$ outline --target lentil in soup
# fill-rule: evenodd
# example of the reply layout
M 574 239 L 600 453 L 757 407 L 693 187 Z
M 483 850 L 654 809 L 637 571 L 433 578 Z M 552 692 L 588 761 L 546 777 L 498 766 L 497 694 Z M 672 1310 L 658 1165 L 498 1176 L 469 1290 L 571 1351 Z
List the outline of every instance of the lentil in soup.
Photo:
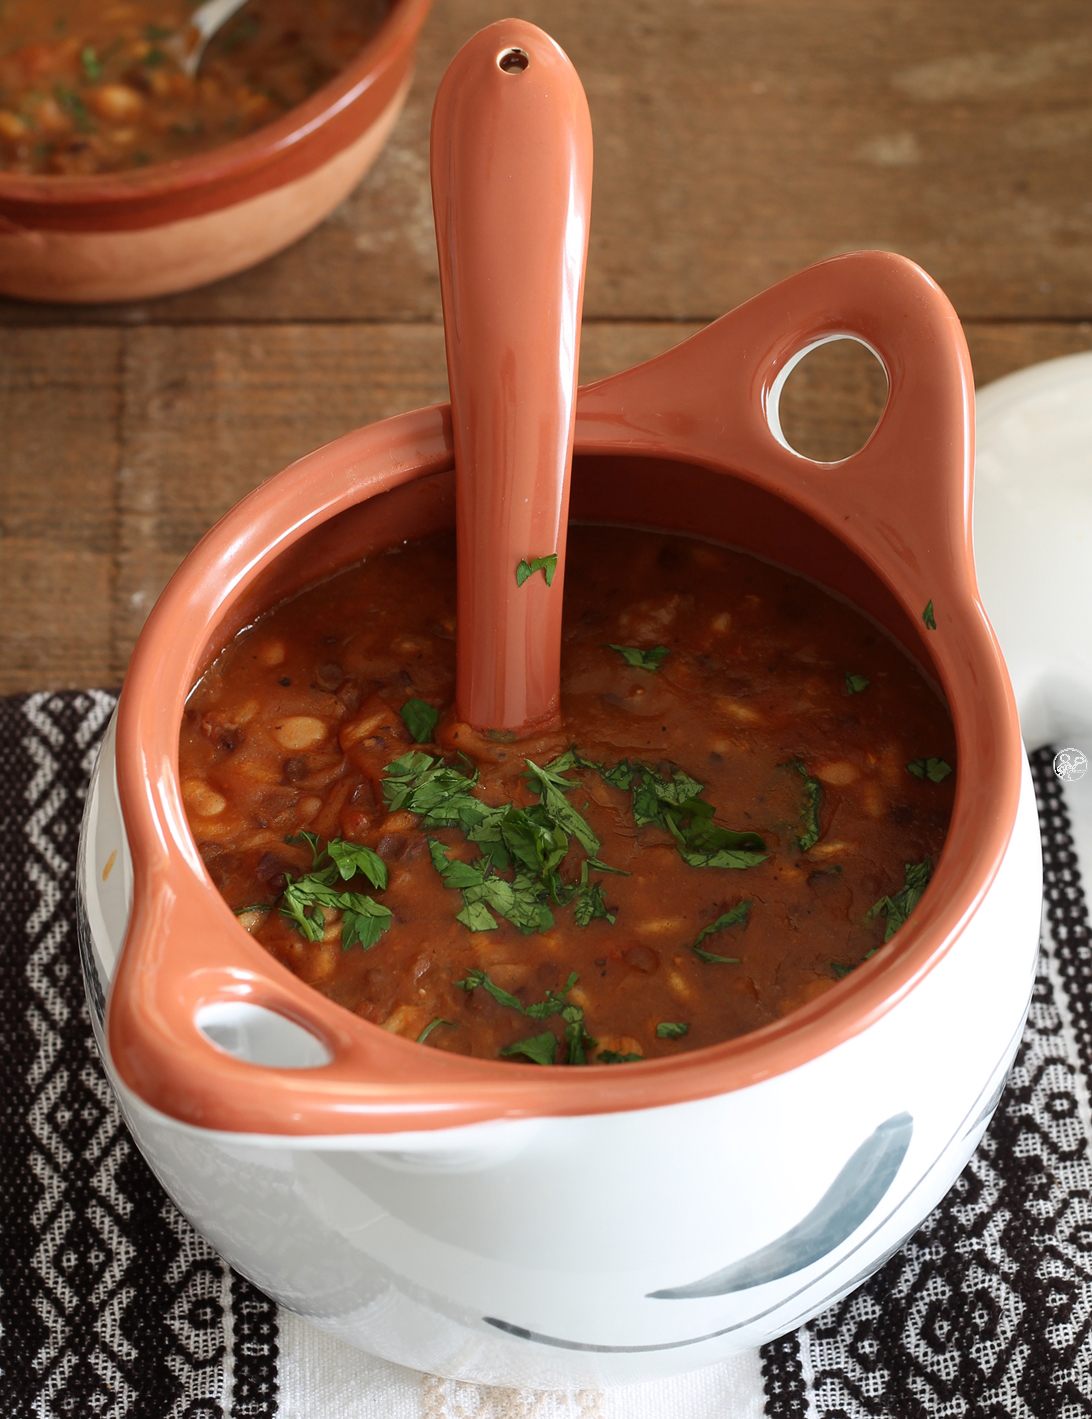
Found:
M 521 743 L 477 733 L 454 719 L 455 542 L 443 534 L 379 553 L 266 613 L 211 664 L 190 696 L 180 736 L 181 783 L 190 825 L 211 877 L 248 931 L 297 976 L 364 1019 L 440 1050 L 544 1064 L 623 1063 L 716 1044 L 770 1022 L 824 992 L 882 947 L 919 900 L 944 840 L 954 797 L 954 730 L 942 701 L 902 650 L 861 613 L 798 576 L 738 552 L 675 535 L 576 525 L 568 536 L 560 726 Z
M 379 27 L 389 7 L 388 0 L 251 0 L 209 41 L 195 79 L 182 71 L 179 58 L 192 6 L 179 0 L 5 0 L 0 7 L 0 169 L 25 173 L 69 175 L 114 172 L 185 157 L 248 134 L 304 100 L 343 69 Z

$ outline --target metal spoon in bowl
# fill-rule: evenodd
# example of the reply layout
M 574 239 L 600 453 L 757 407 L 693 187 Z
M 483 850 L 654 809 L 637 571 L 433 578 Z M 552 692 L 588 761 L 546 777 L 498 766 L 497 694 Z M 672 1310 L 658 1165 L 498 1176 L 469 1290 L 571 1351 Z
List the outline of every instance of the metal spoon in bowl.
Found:
M 195 77 L 206 47 L 213 35 L 243 7 L 247 0 L 207 0 L 190 15 L 184 34 L 173 37 L 169 44 L 183 71 L 190 79 Z

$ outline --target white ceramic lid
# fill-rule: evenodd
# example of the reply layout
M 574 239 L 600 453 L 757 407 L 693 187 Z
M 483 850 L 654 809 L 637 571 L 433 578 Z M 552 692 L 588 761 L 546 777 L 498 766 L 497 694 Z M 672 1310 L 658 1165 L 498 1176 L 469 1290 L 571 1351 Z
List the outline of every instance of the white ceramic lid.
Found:
M 1045 744 L 1077 747 L 1092 759 L 1092 351 L 1032 366 L 990 384 L 977 394 L 977 443 L 973 528 L 979 589 L 1006 658 L 1019 709 L 1023 736 L 1029 750 Z

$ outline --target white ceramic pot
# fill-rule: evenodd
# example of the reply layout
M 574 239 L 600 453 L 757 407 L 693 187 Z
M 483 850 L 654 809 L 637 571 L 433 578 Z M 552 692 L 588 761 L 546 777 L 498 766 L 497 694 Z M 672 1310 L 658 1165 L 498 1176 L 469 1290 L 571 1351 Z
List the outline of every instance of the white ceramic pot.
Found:
M 179 1208 L 232 1264 L 271 1296 L 337 1336 L 404 1365 L 485 1383 L 537 1386 L 627 1382 L 699 1367 L 784 1332 L 860 1283 L 918 1226 L 967 1162 L 998 1100 L 1026 1015 L 1038 943 L 1042 883 L 1037 817 L 1008 680 L 975 590 L 968 532 L 972 400 L 965 346 L 951 307 L 924 274 L 900 259 L 873 252 L 822 264 L 766 293 L 660 359 L 582 392 L 577 415 L 573 516 L 670 528 L 748 547 L 847 594 L 898 637 L 945 689 L 957 730 L 957 792 L 948 839 L 925 897 L 892 942 L 825 995 L 774 1025 L 722 1046 L 617 1069 L 552 1069 L 447 1056 L 386 1034 L 303 986 L 244 932 L 207 878 L 186 824 L 177 781 L 177 736 L 185 696 L 207 658 L 261 607 L 370 549 L 451 523 L 450 429 L 445 409 L 419 411 L 351 435 L 285 470 L 228 514 L 188 558 L 148 621 L 94 777 L 80 856 L 81 947 L 96 1037 L 136 1141 Z M 833 332 L 850 332 L 874 348 L 889 371 L 889 404 L 868 446 L 844 464 L 819 467 L 793 453 L 780 437 L 775 394 L 794 355 Z M 935 631 L 920 616 L 928 599 L 935 609 Z

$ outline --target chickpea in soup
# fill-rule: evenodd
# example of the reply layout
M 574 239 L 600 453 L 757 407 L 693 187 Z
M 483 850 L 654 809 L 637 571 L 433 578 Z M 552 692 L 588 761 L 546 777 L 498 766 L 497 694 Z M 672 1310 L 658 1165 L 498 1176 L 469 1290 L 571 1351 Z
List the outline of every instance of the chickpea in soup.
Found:
M 5 0 L 0 7 L 0 169 L 31 174 L 73 175 L 116 172 L 189 156 L 248 134 L 303 101 L 342 70 L 379 27 L 389 7 L 388 0 L 251 0 L 210 40 L 195 79 L 184 74 L 180 60 L 192 6 L 179 0 Z
M 475 732 L 454 718 L 455 543 L 447 534 L 390 549 L 273 609 L 237 638 L 203 674 L 188 702 L 180 738 L 181 787 L 192 831 L 212 879 L 248 930 L 295 975 L 362 1017 L 432 1048 L 538 1064 L 619 1064 L 719 1043 L 776 1019 L 827 990 L 884 946 L 919 901 L 944 841 L 954 796 L 954 730 L 942 700 L 900 648 L 859 612 L 801 578 L 739 552 L 676 536 L 601 527 L 572 527 L 568 544 L 560 726 L 521 743 Z

